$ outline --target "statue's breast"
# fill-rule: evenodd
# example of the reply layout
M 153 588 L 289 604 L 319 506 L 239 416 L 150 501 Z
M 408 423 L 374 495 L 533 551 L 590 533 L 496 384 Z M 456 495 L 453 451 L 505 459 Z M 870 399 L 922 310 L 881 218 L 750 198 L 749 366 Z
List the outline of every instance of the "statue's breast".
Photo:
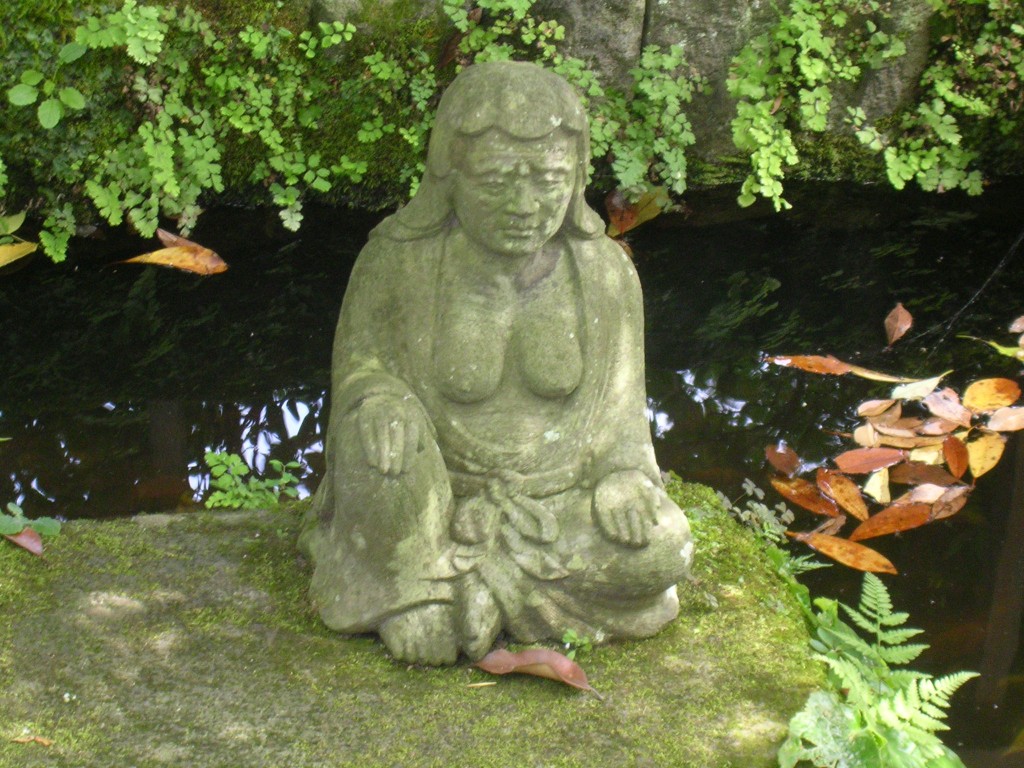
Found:
M 447 399 L 464 404 L 476 403 L 490 398 L 498 389 L 503 376 L 511 324 L 510 312 L 506 308 L 491 306 L 471 296 L 462 296 L 451 300 L 442 312 L 433 350 L 433 378 L 439 390 Z

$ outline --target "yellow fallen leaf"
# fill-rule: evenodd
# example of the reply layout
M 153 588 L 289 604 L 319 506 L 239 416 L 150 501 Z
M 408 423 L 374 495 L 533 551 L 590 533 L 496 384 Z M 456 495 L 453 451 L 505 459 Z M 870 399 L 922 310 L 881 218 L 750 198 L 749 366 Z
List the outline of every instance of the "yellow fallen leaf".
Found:
M 0 245 L 0 267 L 3 267 L 36 251 L 38 246 L 36 243 L 28 242 L 22 242 Z
M 976 413 L 990 411 L 1009 406 L 1018 400 L 1021 395 L 1020 387 L 1012 380 L 1001 378 L 991 378 L 975 381 L 966 389 L 963 399 L 963 405 Z
M 932 378 L 920 380 L 900 386 L 894 388 L 891 394 L 892 399 L 915 400 L 922 400 L 934 391 L 943 378 L 952 371 L 947 371 L 937 376 Z
M 968 462 L 972 476 L 976 479 L 991 470 L 999 462 L 1005 447 L 1006 439 L 1003 435 L 995 433 L 986 433 L 967 444 Z
M 170 267 L 203 275 L 219 274 L 227 270 L 228 266 L 214 251 L 187 239 L 163 230 L 157 230 L 157 234 L 166 247 L 125 260 L 123 263 L 144 263 Z
M 864 492 L 880 503 L 887 504 L 891 501 L 891 497 L 889 485 L 889 472 L 888 468 L 883 468 L 878 470 L 871 474 L 864 486 Z

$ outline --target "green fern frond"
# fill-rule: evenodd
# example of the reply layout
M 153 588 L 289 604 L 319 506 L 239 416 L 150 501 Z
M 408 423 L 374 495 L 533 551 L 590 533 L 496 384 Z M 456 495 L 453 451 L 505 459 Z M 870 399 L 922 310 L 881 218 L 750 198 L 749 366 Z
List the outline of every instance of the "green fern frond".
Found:
M 881 647 L 877 648 L 877 655 L 887 664 L 901 665 L 906 664 L 915 659 L 925 650 L 929 647 L 927 644 L 909 644 L 905 645 L 896 645 L 889 647 Z

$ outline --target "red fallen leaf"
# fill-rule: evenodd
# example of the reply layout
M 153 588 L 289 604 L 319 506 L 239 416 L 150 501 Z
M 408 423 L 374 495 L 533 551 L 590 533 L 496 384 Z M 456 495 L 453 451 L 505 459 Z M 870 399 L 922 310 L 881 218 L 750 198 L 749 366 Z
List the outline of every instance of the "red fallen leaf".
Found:
M 910 461 L 894 465 L 889 471 L 889 478 L 892 483 L 903 485 L 914 485 L 931 484 L 945 486 L 952 485 L 958 480 L 943 468 L 937 465 L 931 465 L 914 461 Z
M 841 507 L 859 520 L 867 520 L 869 513 L 859 488 L 850 478 L 843 474 L 822 468 L 818 468 L 816 475 L 816 480 L 818 487 Z
M 772 477 L 771 482 L 772 486 L 784 497 L 789 501 L 812 512 L 834 518 L 840 514 L 837 506 L 831 499 L 823 495 L 815 485 L 801 478 L 788 478 Z
M 1020 387 L 1014 381 L 1003 378 L 991 378 L 973 382 L 966 390 L 963 399 L 963 404 L 972 411 L 976 413 L 991 411 L 1011 405 L 1019 399 L 1021 395 Z
M 852 366 L 839 360 L 833 356 L 803 355 L 793 356 L 769 356 L 766 361 L 780 366 L 797 368 L 801 370 L 813 373 L 835 375 L 843 375 L 852 371 Z
M 952 476 L 958 479 L 962 477 L 969 465 L 969 453 L 965 444 L 956 436 L 950 435 L 943 442 L 942 446 L 944 458 Z
M 663 187 L 656 187 L 642 195 L 634 202 L 629 201 L 621 190 L 616 189 L 606 196 L 605 205 L 609 220 L 609 225 L 606 231 L 609 237 L 616 238 L 661 214 L 671 203 L 667 190 Z
M 972 416 L 971 411 L 962 405 L 958 393 L 947 387 L 931 393 L 922 401 L 926 408 L 933 414 L 941 419 L 966 427 L 970 427 Z
M 903 531 L 918 527 L 930 521 L 932 510 L 931 504 L 911 504 L 907 505 L 893 505 L 872 516 L 853 531 L 850 536 L 850 541 L 857 541 Z
M 32 528 L 27 527 L 17 534 L 5 535 L 8 540 L 37 556 L 42 556 L 43 550 L 43 545 L 40 535 Z
M 584 671 L 576 662 L 556 651 L 543 648 L 536 648 L 513 653 L 505 649 L 494 650 L 475 664 L 479 668 L 494 674 L 522 673 L 551 679 L 598 695 L 596 691 L 590 686 Z
M 783 442 L 780 442 L 774 446 L 766 446 L 765 451 L 766 460 L 778 471 L 790 477 L 796 473 L 800 466 L 801 462 L 797 454 Z
M 215 252 L 192 241 L 158 228 L 157 235 L 165 247 L 161 249 L 125 260 L 121 263 L 144 263 L 170 267 L 203 275 L 217 274 L 226 271 L 228 266 Z
M 913 319 L 911 315 L 904 307 L 902 303 L 898 303 L 885 319 L 884 324 L 887 336 L 888 344 L 890 347 L 904 335 L 909 330 L 913 323 Z
M 863 474 L 894 465 L 906 459 L 906 453 L 902 450 L 894 448 L 862 448 L 848 451 L 841 454 L 835 458 L 835 462 L 841 471 L 848 474 Z
M 971 490 L 971 486 L 959 485 L 946 491 L 932 506 L 932 520 L 939 520 L 944 519 L 954 515 L 961 510 L 967 501 Z
M 1024 407 L 1003 407 L 991 414 L 987 426 L 991 430 L 1002 432 L 1011 431 L 1016 431 L 1024 429 Z
M 813 549 L 843 564 L 858 570 L 871 572 L 897 574 L 898 572 L 893 564 L 881 554 L 867 547 L 848 540 L 824 534 L 813 533 L 805 534 L 798 534 L 787 531 L 786 535 L 805 543 Z

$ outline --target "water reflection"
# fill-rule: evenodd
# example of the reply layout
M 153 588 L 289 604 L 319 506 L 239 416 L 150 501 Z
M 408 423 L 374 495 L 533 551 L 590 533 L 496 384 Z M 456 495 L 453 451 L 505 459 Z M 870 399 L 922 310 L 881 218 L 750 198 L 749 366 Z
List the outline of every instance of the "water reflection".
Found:
M 210 484 L 203 457 L 207 450 L 238 452 L 260 473 L 269 458 L 301 462 L 302 495 L 312 492 L 322 472 L 331 340 L 348 270 L 373 221 L 331 212 L 311 213 L 298 239 L 252 213 L 225 211 L 206 217 L 195 238 L 225 256 L 232 270 L 209 280 L 156 269 L 102 266 L 141 249 L 133 240 L 102 243 L 70 269 L 38 264 L 0 278 L 0 361 L 0 436 L 13 438 L 0 444 L 0 502 L 17 501 L 30 516 L 103 517 L 142 511 L 195 508 Z M 784 438 L 811 465 L 837 454 L 854 422 L 851 406 L 880 392 L 878 384 L 850 378 L 818 377 L 762 364 L 764 353 L 830 353 L 875 369 L 922 375 L 954 368 L 954 386 L 982 375 L 1018 378 L 1020 365 L 956 334 L 993 338 L 1023 311 L 1024 259 L 1010 260 L 991 283 L 986 283 L 1023 225 L 1021 183 L 991 189 L 977 200 L 833 185 L 810 185 L 794 191 L 795 210 L 785 215 L 735 207 L 731 190 L 692 195 L 689 218 L 651 222 L 632 242 L 645 292 L 649 412 L 660 465 L 736 496 L 746 476 L 766 485 L 763 447 Z M 985 678 L 956 697 L 953 748 L 1006 746 L 1024 725 L 1024 660 L 1019 653 L 1024 546 L 1024 450 L 1018 446 L 973 492 L 969 505 L 957 517 L 876 544 L 902 571 L 890 584 L 898 607 L 907 609 L 934 647 L 920 662 L 937 676 L 959 668 L 982 669 Z M 813 590 L 856 603 L 861 577 L 845 569 L 807 575 Z M 881 320 L 898 300 L 915 315 L 915 328 L 894 349 L 886 350 Z M 998 766 L 997 757 L 981 755 L 972 765 Z

